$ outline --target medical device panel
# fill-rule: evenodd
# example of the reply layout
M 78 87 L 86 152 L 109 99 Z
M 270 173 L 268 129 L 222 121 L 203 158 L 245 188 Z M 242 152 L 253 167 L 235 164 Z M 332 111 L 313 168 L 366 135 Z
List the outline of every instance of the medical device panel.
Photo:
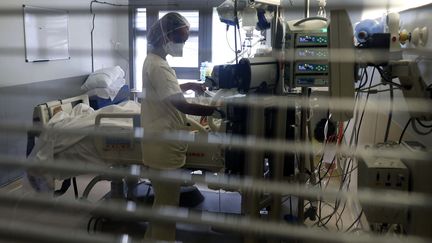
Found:
M 244 58 L 239 61 L 239 64 L 225 65 L 219 65 L 214 67 L 211 77 L 207 78 L 206 82 L 206 86 L 212 89 L 229 89 L 236 88 L 241 93 L 247 93 L 255 91 L 262 93 L 270 93 L 267 91 L 274 89 L 279 77 L 278 61 L 272 57 L 255 57 L 253 58 Z
M 300 87 L 317 87 L 328 86 L 328 81 L 329 67 L 328 63 L 329 53 L 328 48 L 329 42 L 327 30 L 328 24 L 325 18 L 310 18 L 300 20 L 288 21 L 286 25 L 285 42 L 285 72 L 284 77 L 285 81 L 285 85 L 291 88 Z

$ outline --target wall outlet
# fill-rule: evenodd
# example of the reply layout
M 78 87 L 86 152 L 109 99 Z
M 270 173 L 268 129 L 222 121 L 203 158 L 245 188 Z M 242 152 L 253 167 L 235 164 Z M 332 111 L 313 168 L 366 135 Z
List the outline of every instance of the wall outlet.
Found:
M 358 185 L 359 189 L 386 190 L 409 191 L 409 168 L 399 159 L 395 159 L 376 157 L 369 157 L 367 158 L 363 158 L 359 160 L 358 175 Z M 362 205 L 365 215 L 370 223 L 407 224 L 408 209 L 404 209 L 371 205 Z M 383 149 L 398 149 L 395 147 L 390 146 Z

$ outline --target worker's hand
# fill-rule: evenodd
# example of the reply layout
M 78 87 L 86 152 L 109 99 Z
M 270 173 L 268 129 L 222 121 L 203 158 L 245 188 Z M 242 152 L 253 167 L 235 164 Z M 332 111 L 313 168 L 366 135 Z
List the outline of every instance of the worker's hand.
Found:
M 201 116 L 200 121 L 200 125 L 204 126 L 208 125 L 208 117 L 206 116 Z
M 198 95 L 203 95 L 205 91 L 206 90 L 204 85 L 200 83 L 196 83 L 191 82 L 183 84 L 180 86 L 183 91 L 191 90 L 195 92 Z

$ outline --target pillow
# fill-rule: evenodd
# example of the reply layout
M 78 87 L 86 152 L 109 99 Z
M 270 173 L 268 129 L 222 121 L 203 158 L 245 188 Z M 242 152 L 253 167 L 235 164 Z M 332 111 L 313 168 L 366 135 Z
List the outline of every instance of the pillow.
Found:
M 108 87 L 104 88 L 94 88 L 90 90 L 87 91 L 87 95 L 90 97 L 93 96 L 97 96 L 104 99 L 109 99 L 113 100 L 117 95 L 119 91 L 125 84 L 125 79 L 123 78 L 119 78 Z
M 113 82 L 120 78 L 124 78 L 125 74 L 121 67 L 119 66 L 115 66 L 115 67 L 100 69 L 89 75 L 85 82 L 81 87 L 81 89 L 85 91 L 90 90 L 96 88 L 106 88 L 110 86 Z

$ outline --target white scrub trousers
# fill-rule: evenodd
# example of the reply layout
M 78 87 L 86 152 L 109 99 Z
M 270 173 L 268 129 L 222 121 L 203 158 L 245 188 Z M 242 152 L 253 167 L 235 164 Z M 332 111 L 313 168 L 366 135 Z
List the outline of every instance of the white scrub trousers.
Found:
M 154 196 L 153 209 L 162 206 L 167 206 L 178 207 L 179 203 L 181 185 L 179 182 L 178 184 L 171 182 L 153 180 L 151 181 L 154 192 Z M 145 233 L 144 242 L 149 242 L 149 240 L 155 240 L 162 241 L 175 242 L 176 224 L 175 222 L 165 222 L 151 221 Z

